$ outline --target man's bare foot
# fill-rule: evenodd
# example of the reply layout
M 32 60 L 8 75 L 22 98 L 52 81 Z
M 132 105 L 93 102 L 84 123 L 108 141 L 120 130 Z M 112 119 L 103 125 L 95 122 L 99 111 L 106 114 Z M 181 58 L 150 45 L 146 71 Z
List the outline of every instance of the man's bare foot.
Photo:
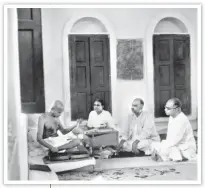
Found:
M 140 150 L 136 149 L 135 150 L 133 153 L 137 156 L 141 155 L 140 154 Z
M 90 153 L 83 145 L 79 145 L 78 147 L 77 145 L 78 150 L 82 152 L 84 152 L 88 154 L 90 154 Z
M 158 157 L 157 154 L 157 150 L 154 149 L 151 155 L 151 159 L 155 161 L 157 161 Z
M 157 162 L 162 162 L 163 160 L 160 155 L 156 154 L 158 155 Z

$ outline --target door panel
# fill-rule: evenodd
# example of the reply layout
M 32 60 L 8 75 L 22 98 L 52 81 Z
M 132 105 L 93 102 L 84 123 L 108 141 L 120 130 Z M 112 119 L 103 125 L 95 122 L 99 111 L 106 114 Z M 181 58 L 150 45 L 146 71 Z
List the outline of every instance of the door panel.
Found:
M 22 112 L 27 113 L 40 113 L 45 112 L 45 108 L 44 85 L 43 65 L 42 48 L 42 42 L 41 19 L 41 10 L 38 8 L 17 8 L 18 18 L 18 30 L 19 52 L 20 73 L 21 91 L 21 96 Z
M 159 57 L 159 60 L 164 63 L 170 63 L 170 40 L 165 38 L 165 36 L 163 39 L 159 40 L 158 45 L 159 51 L 157 52 Z
M 165 117 L 166 115 L 164 112 L 164 106 L 167 100 L 174 97 L 178 97 L 182 102 L 182 111 L 187 114 L 190 114 L 191 105 L 190 98 L 190 58 L 189 53 L 190 55 L 189 35 L 154 35 L 153 39 L 154 47 L 154 68 L 155 72 L 154 76 L 155 84 L 155 117 Z
M 98 36 L 92 36 L 90 39 L 90 51 L 91 61 L 90 59 L 91 67 L 91 94 L 93 95 L 92 99 L 92 103 L 95 99 L 97 95 L 104 100 L 105 105 L 105 109 L 111 112 L 111 108 L 110 89 L 110 76 L 109 57 L 109 43 L 108 36 L 106 35 L 102 35 Z M 97 94 L 101 93 L 100 96 Z
M 104 54 L 105 56 L 104 51 L 104 41 L 98 37 L 92 37 L 91 39 L 93 51 L 92 56 L 93 54 L 94 62 L 97 63 L 104 63 Z
M 166 116 L 164 109 L 165 102 L 172 96 L 173 96 L 174 90 L 174 86 L 173 65 L 173 51 L 172 47 L 173 43 L 169 36 L 163 35 L 156 35 L 153 37 L 154 47 L 154 68 L 155 72 L 154 76 L 155 84 L 155 116 L 158 117 L 162 117 Z
M 174 54 L 174 68 L 175 72 L 174 76 L 175 82 L 175 96 L 177 96 L 182 102 L 182 111 L 187 115 L 191 113 L 191 98 L 190 79 L 190 39 L 189 35 L 176 35 L 173 40 Z
M 87 81 L 86 76 L 86 67 L 76 67 L 77 71 L 76 69 L 76 83 L 78 88 L 86 88 L 87 86 L 86 79 Z
M 160 79 L 160 86 L 166 86 L 170 85 L 170 76 L 168 76 L 166 75 L 170 75 L 170 65 L 159 65 L 159 69 Z
M 70 47 L 70 56 L 71 60 L 70 67 L 70 74 L 71 82 L 70 80 L 71 88 L 71 114 L 72 120 L 74 120 L 80 117 L 83 118 L 87 118 L 87 113 L 89 112 L 90 108 L 90 84 L 89 57 L 89 37 L 85 36 L 78 36 L 70 35 L 69 39 Z
M 182 87 L 184 87 L 185 83 L 185 79 L 186 71 L 185 67 L 186 68 L 184 64 L 175 64 L 174 67 L 174 72 L 175 82 L 175 86 Z
M 21 91 L 23 95 L 22 94 L 21 100 L 26 103 L 33 102 L 35 101 L 35 85 L 33 77 L 35 73 L 32 65 L 34 64 L 33 51 L 33 32 L 32 30 L 28 31 L 24 31 L 24 30 L 18 32 L 19 42 L 19 47 L 20 45 L 19 52 L 20 61 L 21 69 L 20 67 L 21 83 Z M 26 54 L 25 52 L 26 50 Z
M 182 104 L 182 108 L 184 113 L 189 114 L 187 113 L 190 111 L 186 110 L 190 108 L 189 104 L 190 105 L 188 101 L 189 101 L 189 96 L 186 91 L 185 89 L 177 89 L 175 92 L 175 96 L 181 100 Z
M 105 85 L 104 80 L 105 80 L 104 77 L 105 73 L 104 75 L 104 67 L 102 66 L 98 66 L 97 68 L 97 66 L 93 68 L 93 76 L 92 74 L 93 84 L 97 87 L 103 87 Z
M 164 107 L 167 101 L 167 100 L 171 98 L 171 91 L 169 90 L 161 90 L 160 93 L 161 98 L 160 98 L 159 113 L 164 116 L 165 116 Z
M 34 20 L 33 19 L 32 9 L 28 8 L 18 8 L 18 19 Z

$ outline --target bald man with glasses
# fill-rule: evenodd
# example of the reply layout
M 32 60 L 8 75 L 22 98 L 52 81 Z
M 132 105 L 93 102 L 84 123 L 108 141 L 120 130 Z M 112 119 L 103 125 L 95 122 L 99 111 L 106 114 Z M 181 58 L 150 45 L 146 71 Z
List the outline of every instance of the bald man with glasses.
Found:
M 194 137 L 192 128 L 190 123 L 187 117 L 181 110 L 182 103 L 181 102 L 178 98 L 173 98 L 169 100 L 168 100 L 165 106 L 165 112 L 167 116 L 171 116 L 169 118 L 167 134 L 166 140 L 164 140 L 160 143 L 152 143 L 152 148 L 153 150 L 152 155 L 152 159 L 156 161 L 170 161 L 168 160 L 177 161 L 181 161 L 185 159 L 189 160 L 196 159 L 196 143 Z

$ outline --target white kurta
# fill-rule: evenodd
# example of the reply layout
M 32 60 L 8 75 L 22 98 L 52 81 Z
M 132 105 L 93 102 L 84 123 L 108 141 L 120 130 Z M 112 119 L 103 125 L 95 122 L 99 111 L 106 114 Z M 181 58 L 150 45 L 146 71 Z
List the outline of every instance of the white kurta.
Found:
M 124 126 L 127 126 L 123 134 L 122 132 L 120 139 L 122 139 L 126 140 L 126 141 L 123 146 L 123 149 L 126 151 L 132 151 L 132 145 L 135 140 L 139 140 L 140 141 L 138 144 L 138 149 L 144 151 L 148 156 L 151 152 L 151 145 L 152 141 L 160 141 L 160 138 L 156 130 L 154 119 L 148 112 L 143 111 L 138 117 L 134 114 L 130 114 L 128 117 L 128 119 Z
M 178 116 L 174 118 L 170 116 L 168 125 L 167 138 L 159 144 L 153 144 L 153 149 L 156 149 L 163 160 L 165 161 L 169 160 L 180 161 L 184 158 L 189 159 L 194 159 L 196 156 L 196 143 L 194 137 L 192 128 L 190 123 L 188 119 L 182 111 Z
M 96 111 L 91 111 L 88 118 L 88 122 L 87 126 L 91 128 L 98 128 L 102 127 L 113 128 L 115 129 L 115 127 L 113 119 L 110 113 L 111 112 L 109 112 L 105 110 L 104 110 L 99 114 L 98 115 Z

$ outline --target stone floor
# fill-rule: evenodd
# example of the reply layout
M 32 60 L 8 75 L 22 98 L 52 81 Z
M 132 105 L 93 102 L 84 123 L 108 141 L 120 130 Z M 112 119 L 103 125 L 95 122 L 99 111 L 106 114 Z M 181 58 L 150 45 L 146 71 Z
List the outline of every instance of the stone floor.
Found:
M 193 162 L 171 163 L 165 163 L 157 164 L 156 162 L 152 162 L 143 157 L 139 159 L 141 160 L 133 159 L 129 158 L 129 160 L 125 158 L 121 160 L 117 159 L 112 159 L 108 162 L 107 160 L 101 161 L 97 161 L 96 167 L 93 172 L 92 170 L 84 171 L 80 169 L 73 171 L 66 172 L 58 174 L 58 178 L 62 181 L 71 180 L 95 181 L 102 180 L 124 180 L 122 181 L 131 180 L 131 181 L 138 180 L 193 180 L 197 180 L 197 162 Z M 125 166 L 125 168 L 118 168 L 121 166 Z

